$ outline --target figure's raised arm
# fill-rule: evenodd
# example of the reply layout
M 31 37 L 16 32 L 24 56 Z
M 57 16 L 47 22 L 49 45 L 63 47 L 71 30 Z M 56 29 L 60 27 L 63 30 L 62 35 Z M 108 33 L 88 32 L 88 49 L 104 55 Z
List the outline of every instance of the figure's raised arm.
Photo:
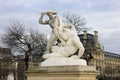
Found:
M 49 24 L 48 20 L 43 21 L 43 16 L 47 13 L 43 12 L 42 11 L 40 18 L 39 19 L 39 23 L 42 24 Z

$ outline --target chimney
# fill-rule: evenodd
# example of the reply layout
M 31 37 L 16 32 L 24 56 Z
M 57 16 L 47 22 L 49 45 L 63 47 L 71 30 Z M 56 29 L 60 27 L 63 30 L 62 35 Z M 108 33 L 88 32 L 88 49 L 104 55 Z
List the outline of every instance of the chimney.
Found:
M 98 35 L 98 31 L 94 31 L 95 37 L 95 46 L 98 47 L 99 47 Z
M 82 31 L 84 32 L 83 38 L 84 40 L 87 39 L 87 31 L 86 30 Z
M 82 31 L 84 32 L 83 37 L 83 41 L 84 39 L 83 43 L 84 47 L 86 45 L 87 33 L 87 31 L 86 30 Z

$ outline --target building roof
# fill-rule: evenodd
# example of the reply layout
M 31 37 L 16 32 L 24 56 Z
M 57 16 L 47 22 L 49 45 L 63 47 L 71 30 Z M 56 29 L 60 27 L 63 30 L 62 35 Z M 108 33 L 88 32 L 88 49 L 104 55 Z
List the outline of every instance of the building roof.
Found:
M 91 47 L 92 45 L 92 48 L 95 44 L 95 38 L 93 34 L 91 34 L 87 33 L 87 39 L 85 40 L 84 38 L 84 34 L 82 34 L 78 35 L 82 43 L 83 43 L 84 39 L 86 42 L 85 46 L 87 47 Z
M 110 52 L 104 51 L 106 57 L 117 58 L 119 58 L 120 60 L 120 54 L 118 54 Z
M 94 47 L 95 43 L 95 36 L 92 34 L 87 33 L 87 37 L 86 42 L 87 47 Z M 120 59 L 120 54 L 118 54 L 110 52 L 104 51 L 105 57 L 117 58 Z M 83 38 L 84 34 L 79 34 L 81 35 L 78 35 L 82 43 L 83 43 L 84 39 L 84 36 Z

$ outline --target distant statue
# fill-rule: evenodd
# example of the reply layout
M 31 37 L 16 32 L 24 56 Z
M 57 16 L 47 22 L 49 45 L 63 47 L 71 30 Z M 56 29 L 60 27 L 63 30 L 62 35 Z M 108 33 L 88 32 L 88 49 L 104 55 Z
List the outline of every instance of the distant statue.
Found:
M 7 79 L 8 80 L 14 80 L 14 74 L 12 72 L 8 74 Z
M 11 69 L 17 71 L 18 67 L 18 63 L 17 59 L 13 59 L 12 62 Z
M 54 58 L 56 58 L 62 60 L 60 59 L 65 58 L 65 60 L 69 60 L 67 59 L 70 55 L 71 56 L 69 61 L 73 59 L 77 59 L 77 61 L 78 63 L 76 64 L 80 64 L 81 60 L 79 59 L 83 54 L 85 49 L 84 48 L 78 36 L 77 37 L 77 32 L 74 25 L 70 24 L 67 24 L 63 23 L 61 19 L 57 15 L 56 16 L 57 12 L 47 11 L 49 12 L 43 12 L 42 11 L 41 16 L 39 20 L 39 23 L 44 24 L 49 24 L 53 30 L 53 33 L 52 33 L 50 38 L 47 44 L 47 47 L 46 54 L 43 55 L 43 58 L 47 60 L 45 61 L 47 62 L 43 62 L 43 66 L 44 64 L 45 63 L 45 65 L 49 63 L 49 59 L 53 59 L 53 61 L 50 60 L 50 62 L 54 62 L 57 59 L 54 60 Z M 42 21 L 43 17 L 46 13 L 50 19 L 50 20 L 43 21 L 43 19 Z M 52 45 L 59 39 L 61 43 L 56 42 L 59 44 L 57 45 Z M 79 49 L 78 55 L 73 55 L 73 54 Z M 85 66 L 86 64 L 86 62 L 84 61 L 82 62 L 85 62 L 85 64 L 83 63 Z M 53 64 L 54 65 L 56 63 L 53 63 Z M 48 53 L 50 54 L 47 54 Z M 74 63 L 74 60 L 73 61 Z

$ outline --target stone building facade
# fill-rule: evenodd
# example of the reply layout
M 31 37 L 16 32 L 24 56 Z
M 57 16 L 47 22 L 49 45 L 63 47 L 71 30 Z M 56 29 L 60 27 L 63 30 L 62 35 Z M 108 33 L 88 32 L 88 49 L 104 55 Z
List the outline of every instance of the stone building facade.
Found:
M 0 59 L 9 58 L 11 58 L 12 53 L 11 55 L 11 49 L 5 48 L 0 47 Z
M 7 76 L 12 72 L 14 75 L 14 80 L 26 80 L 26 76 L 22 73 L 25 71 L 25 66 L 23 65 L 25 65 L 23 60 L 19 58 L 21 57 L 17 56 L 19 57 L 15 57 L 11 54 L 11 50 L 7 48 L 1 48 L 0 46 L 0 80 L 7 80 Z
M 100 45 L 98 38 L 98 32 L 96 31 L 94 31 L 94 35 L 92 34 L 87 33 L 87 31 L 84 31 L 84 33 L 79 35 L 80 39 L 83 44 L 85 48 L 85 55 L 88 55 L 89 54 L 93 56 L 93 59 L 89 59 L 87 60 L 88 64 L 88 65 L 92 66 L 96 66 L 97 70 L 99 70 L 101 74 L 100 77 L 119 77 L 120 79 L 120 54 L 117 54 L 109 52 L 104 51 Z

